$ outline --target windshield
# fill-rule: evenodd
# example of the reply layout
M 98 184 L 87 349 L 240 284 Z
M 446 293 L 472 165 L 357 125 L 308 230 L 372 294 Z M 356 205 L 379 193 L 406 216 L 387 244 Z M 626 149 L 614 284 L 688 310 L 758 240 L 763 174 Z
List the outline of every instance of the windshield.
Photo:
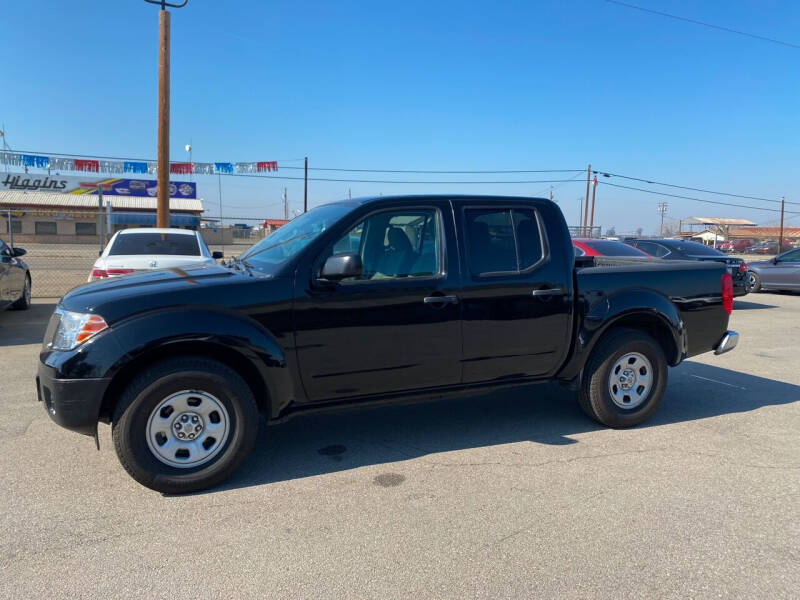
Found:
M 698 243 L 689 242 L 680 248 L 680 249 L 688 255 L 697 256 L 725 256 L 725 254 L 718 250 L 706 245 Z
M 108 253 L 110 255 L 167 255 L 200 256 L 200 251 L 196 236 L 192 234 L 158 233 L 119 233 Z
M 254 245 L 241 256 L 241 260 L 267 274 L 274 274 L 279 268 L 340 219 L 352 210 L 353 206 L 344 204 L 331 204 L 315 208 L 291 221 Z

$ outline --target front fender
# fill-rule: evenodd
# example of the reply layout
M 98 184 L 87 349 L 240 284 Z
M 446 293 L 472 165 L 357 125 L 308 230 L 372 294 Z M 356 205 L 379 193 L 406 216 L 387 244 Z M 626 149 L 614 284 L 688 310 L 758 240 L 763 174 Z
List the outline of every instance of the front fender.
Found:
M 611 328 L 619 325 L 636 327 L 635 323 L 645 323 L 659 328 L 668 344 L 667 356 L 671 365 L 676 365 L 686 356 L 687 342 L 684 324 L 677 308 L 667 297 L 653 290 L 641 289 L 621 290 L 592 302 L 588 300 L 578 304 L 584 309 L 577 317 L 580 321 L 573 347 L 573 355 L 559 374 L 559 378 L 569 380 L 579 377 L 595 345 L 605 332 Z
M 111 380 L 133 363 L 148 362 L 149 358 L 181 352 L 192 352 L 194 346 L 200 354 L 213 347 L 225 363 L 240 364 L 245 360 L 249 371 L 257 373 L 261 384 L 271 399 L 270 411 L 279 410 L 276 400 L 286 403 L 294 399 L 295 393 L 284 351 L 277 339 L 258 322 L 233 310 L 215 307 L 177 308 L 145 312 L 116 322 L 105 332 L 73 352 L 59 358 L 53 355 L 65 353 L 51 353 L 47 361 L 57 368 L 58 376 L 66 379 L 96 377 Z

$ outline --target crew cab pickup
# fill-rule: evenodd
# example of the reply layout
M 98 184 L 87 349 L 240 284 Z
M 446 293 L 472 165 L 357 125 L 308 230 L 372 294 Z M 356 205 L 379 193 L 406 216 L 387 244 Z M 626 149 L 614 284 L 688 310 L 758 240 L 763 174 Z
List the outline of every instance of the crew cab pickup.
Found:
M 97 439 L 97 423 L 110 422 L 115 450 L 125 470 L 142 485 L 167 493 L 187 492 L 218 484 L 240 464 L 255 443 L 260 414 L 271 424 L 306 411 L 386 401 L 428 398 L 520 385 L 520 401 L 536 399 L 528 384 L 557 380 L 574 390 L 586 415 L 614 429 L 635 426 L 653 414 L 665 391 L 668 367 L 709 350 L 720 354 L 737 346 L 738 334 L 727 329 L 733 301 L 731 277 L 722 263 L 590 258 L 576 260 L 565 220 L 554 202 L 535 198 L 456 196 L 403 196 L 341 201 L 312 209 L 262 240 L 227 265 L 205 265 L 152 271 L 92 282 L 72 290 L 60 300 L 46 330 L 37 377 L 38 395 L 55 423 Z

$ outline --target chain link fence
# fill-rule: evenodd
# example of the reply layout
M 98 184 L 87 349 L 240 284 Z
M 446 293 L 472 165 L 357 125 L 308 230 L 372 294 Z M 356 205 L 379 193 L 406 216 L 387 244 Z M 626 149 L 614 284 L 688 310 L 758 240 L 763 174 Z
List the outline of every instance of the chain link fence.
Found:
M 8 244 L 25 249 L 26 253 L 22 259 L 28 264 L 32 281 L 32 296 L 40 298 L 59 298 L 71 289 L 87 282 L 94 264 L 111 235 L 126 225 L 108 225 L 106 214 L 95 211 L 61 211 L 3 210 L 0 214 L 0 238 Z M 270 233 L 272 228 L 261 228 L 259 224 L 263 219 L 237 219 L 240 223 L 198 228 L 211 251 L 223 251 L 226 258 L 237 256 Z

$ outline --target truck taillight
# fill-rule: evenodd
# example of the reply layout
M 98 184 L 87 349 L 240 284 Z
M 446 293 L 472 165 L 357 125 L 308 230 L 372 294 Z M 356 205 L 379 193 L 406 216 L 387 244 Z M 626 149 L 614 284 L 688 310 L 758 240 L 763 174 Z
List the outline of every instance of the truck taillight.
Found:
M 722 275 L 721 283 L 722 287 L 722 303 L 725 311 L 729 316 L 732 312 L 733 306 L 733 285 L 732 276 L 727 272 Z
M 744 273 L 748 270 L 748 266 L 747 265 L 745 262 L 743 262 L 739 264 L 738 270 L 740 273 Z
M 107 271 L 103 269 L 93 268 L 91 274 L 91 278 L 92 280 L 104 278 L 108 277 L 108 275 Z

